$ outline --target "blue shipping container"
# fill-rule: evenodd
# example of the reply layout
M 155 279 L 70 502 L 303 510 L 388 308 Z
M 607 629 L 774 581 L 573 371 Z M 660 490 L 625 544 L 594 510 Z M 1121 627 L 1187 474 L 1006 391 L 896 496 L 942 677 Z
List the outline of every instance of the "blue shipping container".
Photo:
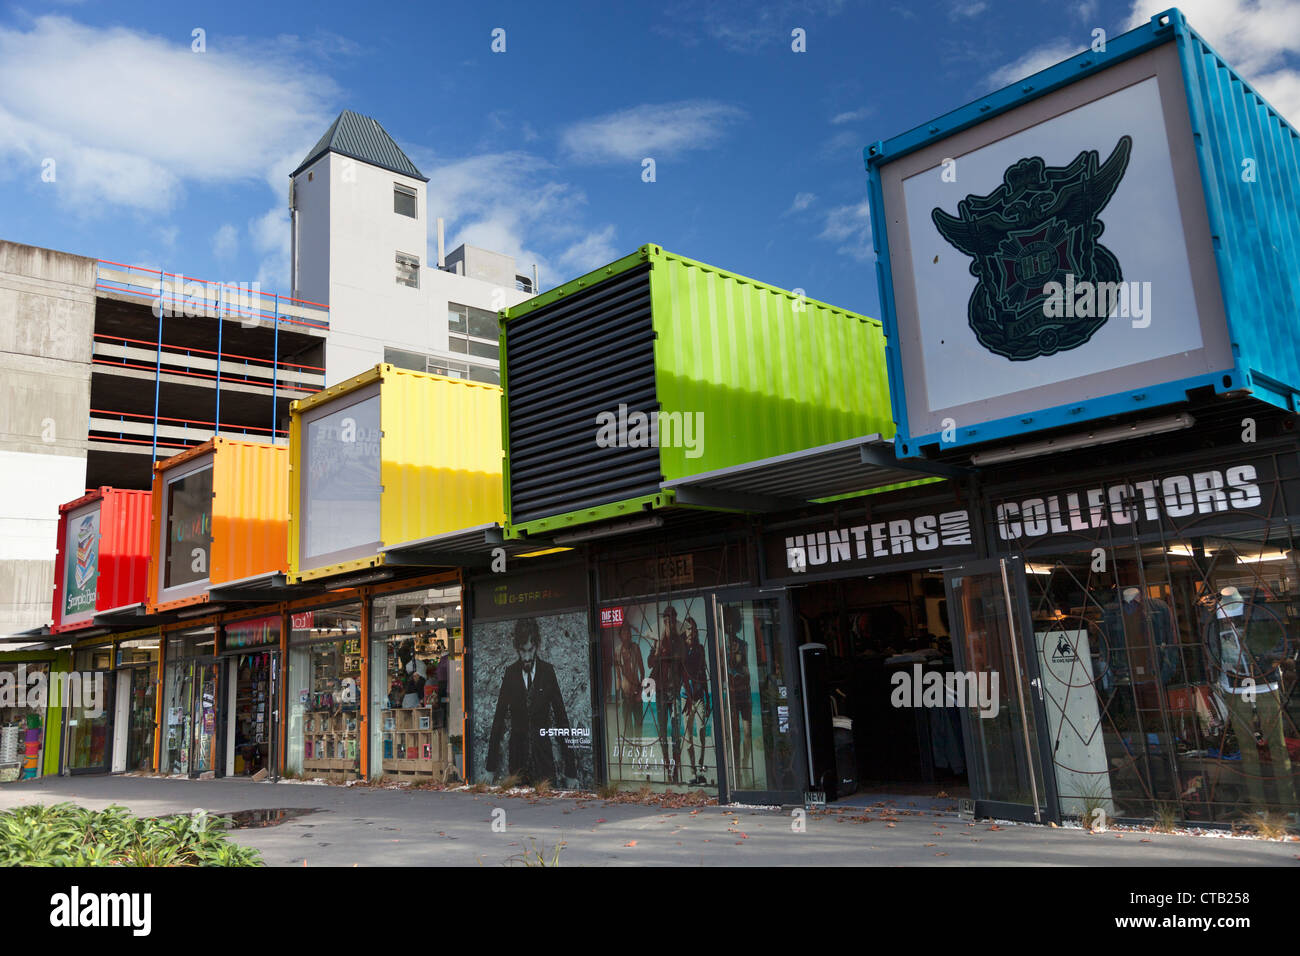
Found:
M 1193 388 L 1250 395 L 1276 406 L 1296 411 L 1300 382 L 1300 134 L 1212 49 L 1174 8 L 1106 44 L 1103 53 L 1091 50 L 865 151 L 898 454 L 902 457 L 1007 439 L 1184 402 Z M 1133 322 L 1126 307 L 1085 319 L 1059 317 L 1061 293 L 1050 308 L 1041 291 L 1064 275 L 1133 287 Z M 1142 281 L 1160 300 L 1138 312 Z M 1026 214 L 1055 203 L 1060 216 Z M 1136 248 L 1127 258 L 1109 249 Z

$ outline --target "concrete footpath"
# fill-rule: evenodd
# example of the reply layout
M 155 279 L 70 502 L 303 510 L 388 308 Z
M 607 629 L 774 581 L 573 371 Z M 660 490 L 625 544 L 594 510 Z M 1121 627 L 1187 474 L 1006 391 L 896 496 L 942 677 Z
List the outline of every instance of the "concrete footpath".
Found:
M 550 859 L 560 843 L 559 865 L 730 866 L 765 865 L 1233 866 L 1296 865 L 1300 843 L 1214 836 L 1167 835 L 1129 830 L 1090 834 L 1078 829 L 969 822 L 950 812 L 910 806 L 906 796 L 884 806 L 808 815 L 801 833 L 789 811 L 750 808 L 686 807 L 674 809 L 569 797 L 330 786 L 316 784 L 98 776 L 54 778 L 0 785 L 0 810 L 31 803 L 71 802 L 96 809 L 119 803 L 139 815 L 162 815 L 202 808 L 214 813 L 291 808 L 315 810 L 270 826 L 233 830 L 237 842 L 257 848 L 271 866 L 507 866 L 535 847 Z

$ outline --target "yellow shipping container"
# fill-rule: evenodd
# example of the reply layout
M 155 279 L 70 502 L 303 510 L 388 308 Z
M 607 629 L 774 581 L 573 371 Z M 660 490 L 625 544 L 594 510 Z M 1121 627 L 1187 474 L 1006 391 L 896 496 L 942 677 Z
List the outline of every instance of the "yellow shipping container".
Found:
M 289 580 L 293 583 L 383 565 L 382 548 L 431 536 L 504 521 L 501 428 L 501 388 L 492 385 L 410 371 L 386 363 L 291 405 L 290 456 Z

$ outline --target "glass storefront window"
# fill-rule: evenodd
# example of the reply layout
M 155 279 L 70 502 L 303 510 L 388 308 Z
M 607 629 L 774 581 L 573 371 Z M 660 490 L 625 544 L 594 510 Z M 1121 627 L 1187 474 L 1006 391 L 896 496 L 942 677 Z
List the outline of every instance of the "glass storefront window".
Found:
M 371 603 L 371 713 L 378 716 L 370 726 L 370 774 L 420 775 L 446 779 L 463 778 L 462 748 L 463 740 L 462 672 L 463 658 L 460 587 L 452 586 L 376 596 Z
M 213 473 L 212 465 L 199 468 L 167 481 L 165 504 L 166 550 L 160 591 L 205 581 L 208 576 L 208 557 L 211 545 Z
M 1286 527 L 1107 548 L 1103 571 L 1093 551 L 1032 559 L 1028 567 L 1035 630 L 1063 812 L 1078 815 L 1098 806 L 1116 817 L 1164 817 L 1207 822 L 1238 822 L 1260 813 L 1293 813 L 1299 808 L 1293 752 L 1300 753 L 1296 703 L 1292 701 L 1300 642 L 1300 574 Z
M 286 771 L 307 776 L 355 776 L 360 769 L 360 698 L 362 663 L 361 628 L 362 604 L 355 603 L 292 613 L 288 674 L 288 711 Z
M 103 646 L 81 649 L 74 651 L 74 670 L 81 672 L 112 669 L 112 648 L 109 644 Z
M 118 666 L 123 666 L 152 663 L 156 665 L 159 659 L 160 638 L 152 638 L 127 640 L 119 642 L 117 656 Z
M 644 603 L 608 606 L 600 610 L 605 667 L 603 693 L 609 782 L 630 785 L 716 787 L 719 781 L 710 664 L 714 624 L 708 596 L 695 595 Z M 738 676 L 737 693 L 753 705 L 749 694 L 742 695 Z M 753 745 L 751 705 L 749 748 Z M 743 722 L 744 702 L 737 711 Z
M 315 567 L 374 552 L 380 540 L 380 395 L 376 392 L 340 408 L 334 407 L 306 420 L 303 455 L 304 472 L 300 494 L 303 567 Z
M 14 693 L 0 695 L 0 782 L 40 777 L 46 737 L 47 697 L 30 693 L 35 687 L 42 686 L 48 689 L 50 669 L 48 663 L 0 663 L 0 688 L 10 688 Z

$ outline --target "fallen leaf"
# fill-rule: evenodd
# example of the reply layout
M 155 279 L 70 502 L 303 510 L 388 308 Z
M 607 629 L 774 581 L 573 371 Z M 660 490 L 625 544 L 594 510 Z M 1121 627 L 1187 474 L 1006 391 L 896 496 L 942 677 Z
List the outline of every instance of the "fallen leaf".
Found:
M 625 847 L 633 847 L 637 846 L 638 841 L 634 840 L 622 845 Z

